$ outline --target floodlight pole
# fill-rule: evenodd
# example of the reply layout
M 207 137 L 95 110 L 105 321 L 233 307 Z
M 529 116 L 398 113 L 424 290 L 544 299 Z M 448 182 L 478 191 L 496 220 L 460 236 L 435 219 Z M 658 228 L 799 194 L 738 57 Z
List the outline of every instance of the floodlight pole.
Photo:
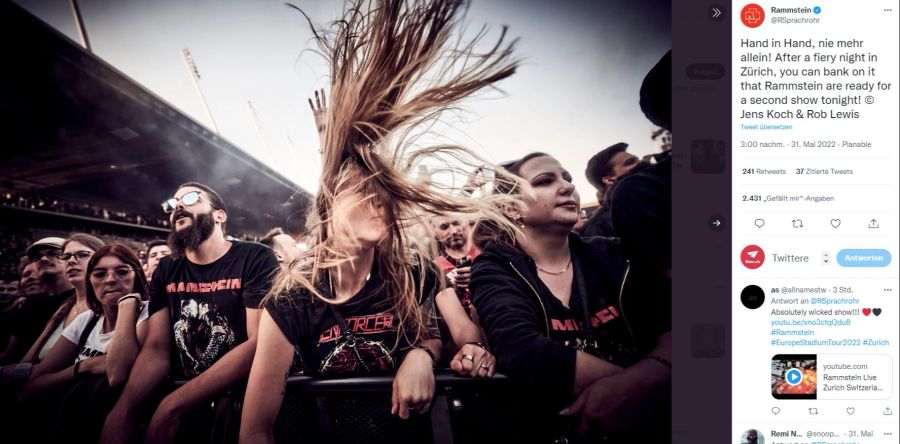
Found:
M 277 171 L 276 165 L 273 157 L 269 148 L 268 144 L 265 139 L 262 132 L 258 116 L 253 106 L 251 101 L 247 101 L 247 105 L 255 128 L 261 143 L 264 148 L 269 161 L 270 166 Z
M 296 165 L 302 172 L 303 166 L 296 154 L 296 147 L 293 141 L 289 134 L 285 134 L 288 141 L 289 147 L 289 151 L 293 160 Z
M 86 33 L 83 20 L 80 9 L 78 5 L 77 0 L 70 0 L 70 5 L 75 23 L 76 29 L 81 40 L 82 46 L 90 52 L 92 52 L 90 45 L 89 40 Z
M 200 74 L 191 54 L 187 47 L 186 47 L 181 50 L 182 57 L 185 62 L 192 81 L 205 109 L 214 131 L 217 135 L 221 133 L 214 119 L 206 99 L 199 84 Z

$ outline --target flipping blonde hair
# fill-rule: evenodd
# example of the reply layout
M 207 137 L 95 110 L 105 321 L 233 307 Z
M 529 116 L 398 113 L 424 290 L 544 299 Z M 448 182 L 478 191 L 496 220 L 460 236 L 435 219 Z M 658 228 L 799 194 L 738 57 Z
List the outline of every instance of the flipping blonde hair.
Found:
M 514 73 L 518 64 L 513 55 L 514 41 L 507 43 L 505 27 L 494 45 L 481 54 L 474 49 L 487 33 L 484 27 L 468 42 L 457 36 L 452 43 L 453 30 L 459 26 L 463 0 L 377 0 L 352 2 L 341 18 L 323 29 L 310 23 L 315 40 L 331 67 L 330 106 L 327 112 L 320 187 L 308 221 L 308 250 L 296 265 L 278 276 L 269 297 L 278 302 L 291 302 L 287 296 L 300 287 L 328 303 L 329 277 L 341 263 L 352 260 L 343 248 L 337 248 L 334 236 L 344 219 L 334 203 L 347 194 L 360 193 L 369 204 L 382 206 L 389 234 L 376 246 L 375 261 L 381 284 L 380 293 L 390 298 L 398 318 L 398 339 L 405 336 L 412 345 L 427 337 L 424 315 L 415 296 L 423 293 L 426 271 L 433 266 L 423 255 L 411 254 L 407 230 L 412 224 L 423 223 L 422 215 L 452 213 L 477 214 L 479 218 L 493 220 L 508 230 L 516 229 L 498 210 L 500 203 L 516 204 L 509 195 L 488 193 L 477 199 L 460 192 L 455 180 L 472 174 L 486 163 L 468 150 L 455 145 L 417 146 L 419 136 L 428 132 L 444 111 L 454 108 L 460 101 Z M 413 175 L 424 161 L 442 165 L 434 172 L 454 179 L 448 182 L 414 180 Z M 415 280 L 412 270 L 415 266 L 421 271 Z

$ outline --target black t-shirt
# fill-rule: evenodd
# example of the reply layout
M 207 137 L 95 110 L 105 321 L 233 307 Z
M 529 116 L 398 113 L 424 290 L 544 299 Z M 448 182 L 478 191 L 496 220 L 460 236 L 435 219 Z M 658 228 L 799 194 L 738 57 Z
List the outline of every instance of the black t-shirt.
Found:
M 537 289 L 547 311 L 551 339 L 569 347 L 587 352 L 605 361 L 621 366 L 629 366 L 637 359 L 637 353 L 616 303 L 608 299 L 599 289 L 598 282 L 590 276 L 584 276 L 586 291 L 588 295 L 589 307 L 587 311 L 591 321 L 596 347 L 588 339 L 588 329 L 584 328 L 585 311 L 582 304 L 585 299 L 579 290 L 577 278 L 573 278 L 570 300 L 570 304 L 568 308 L 550 292 L 549 288 L 538 278 Z
M 203 372 L 229 351 L 247 339 L 245 308 L 258 308 L 261 300 L 271 287 L 272 278 L 279 268 L 274 251 L 258 243 L 234 241 L 226 254 L 213 263 L 202 265 L 192 263 L 185 257 L 174 259 L 167 257 L 161 260 L 151 280 L 150 289 L 150 315 L 163 308 L 169 308 L 173 331 L 175 362 L 180 363 L 180 369 L 172 372 L 177 375 L 190 378 Z
M 331 377 L 346 377 L 367 374 L 389 373 L 398 368 L 403 356 L 413 345 L 404 337 L 398 339 L 397 328 L 400 319 L 395 314 L 393 298 L 387 297 L 379 287 L 384 278 L 374 268 L 362 290 L 346 302 L 336 305 L 326 303 L 305 290 L 299 290 L 269 301 L 265 307 L 284 335 L 301 355 L 306 374 Z M 429 338 L 440 338 L 435 322 L 434 297 L 439 288 L 439 275 L 436 268 L 429 267 L 425 277 L 424 291 L 418 298 Z M 343 336 L 341 322 L 334 316 L 334 311 L 338 312 L 356 339 L 355 347 Z M 413 270 L 414 282 L 418 282 L 418 271 Z M 405 336 L 414 336 L 410 331 Z

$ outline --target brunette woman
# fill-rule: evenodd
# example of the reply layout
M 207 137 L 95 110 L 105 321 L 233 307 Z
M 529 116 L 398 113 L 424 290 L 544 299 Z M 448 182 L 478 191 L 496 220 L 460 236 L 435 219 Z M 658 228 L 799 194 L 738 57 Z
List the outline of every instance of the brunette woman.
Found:
M 147 283 L 139 259 L 129 247 L 121 244 L 111 244 L 101 248 L 88 260 L 85 270 L 89 283 L 86 287 L 87 311 L 77 316 L 63 332 L 61 338 L 42 362 L 36 366 L 20 398 L 25 403 L 46 400 L 60 403 L 62 409 L 53 431 L 57 437 L 74 437 L 88 441 L 98 437 L 106 413 L 115 401 L 115 389 L 124 385 L 146 335 L 147 303 Z M 92 376 L 92 381 L 83 385 L 78 385 Z
M 534 421 L 522 422 L 536 429 L 531 439 L 557 440 L 564 434 L 569 441 L 588 434 L 591 442 L 602 437 L 608 441 L 647 442 L 668 439 L 669 429 L 656 420 L 668 416 L 666 401 L 669 391 L 671 359 L 668 333 L 658 336 L 651 347 L 641 348 L 629 327 L 628 314 L 622 311 L 621 291 L 627 272 L 627 264 L 613 243 L 605 239 L 583 239 L 571 231 L 579 219 L 580 201 L 569 172 L 554 158 L 542 153 L 533 153 L 508 166 L 507 171 L 525 181 L 528 185 L 511 187 L 498 186 L 497 191 L 522 195 L 523 206 L 506 208 L 506 215 L 521 228 L 513 237 L 491 229 L 491 223 L 482 223 L 476 229 L 476 243 L 486 244 L 473 266 L 470 288 L 474 305 L 498 360 L 498 370 L 523 384 L 533 402 Z M 567 427 L 558 415 L 561 410 L 568 415 L 580 415 L 580 419 Z

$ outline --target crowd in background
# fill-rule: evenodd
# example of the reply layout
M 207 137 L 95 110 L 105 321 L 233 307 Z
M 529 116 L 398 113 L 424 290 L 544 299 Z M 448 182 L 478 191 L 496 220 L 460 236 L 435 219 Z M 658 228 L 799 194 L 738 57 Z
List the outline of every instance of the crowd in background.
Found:
M 72 215 L 85 216 L 103 220 L 121 222 L 161 228 L 168 228 L 169 224 L 167 220 L 156 215 L 141 214 L 131 211 L 104 207 L 93 203 L 77 202 L 45 195 L 35 189 L 28 192 L 17 192 L 9 191 L 0 193 L 0 205 L 13 207 L 56 212 Z
M 208 442 L 211 422 L 223 399 L 237 400 L 241 442 L 270 442 L 285 398 L 287 375 L 302 373 L 319 379 L 391 374 L 390 414 L 405 419 L 428 412 L 435 395 L 435 368 L 447 368 L 461 377 L 491 379 L 499 371 L 521 388 L 513 401 L 523 416 L 520 426 L 506 432 L 510 442 L 668 442 L 671 371 L 671 156 L 668 150 L 638 160 L 623 142 L 602 150 L 586 165 L 563 165 L 550 153 L 536 152 L 498 166 L 474 161 L 458 168 L 475 179 L 472 188 L 448 192 L 413 177 L 415 166 L 399 155 L 391 136 L 422 124 L 464 99 L 513 75 L 518 65 L 512 45 L 500 40 L 488 53 L 473 55 L 474 43 L 455 47 L 449 38 L 460 4 L 447 1 L 417 1 L 418 10 L 398 0 L 385 0 L 368 15 L 351 6 L 331 33 L 316 34 L 316 41 L 333 66 L 329 104 L 317 93 L 313 109 L 322 144 L 323 175 L 302 239 L 275 228 L 255 243 L 229 236 L 227 199 L 205 183 L 186 182 L 162 198 L 165 214 L 146 216 L 39 197 L 5 194 L 3 204 L 169 228 L 168 240 L 131 242 L 79 232 L 30 240 L 4 237 L 4 257 L 17 257 L 15 273 L 5 273 L 0 281 L 0 405 L 0 429 L 11 441 Z M 646 77 L 640 93 L 642 109 L 671 149 L 669 99 L 670 57 L 668 53 Z M 453 60 L 464 61 L 462 71 L 417 85 L 422 75 Z M 582 210 L 580 195 L 596 192 L 600 207 L 589 216 Z M 438 146 L 431 153 L 449 153 L 455 160 L 469 159 L 469 150 Z M 572 176 L 583 171 L 596 190 L 575 190 Z

